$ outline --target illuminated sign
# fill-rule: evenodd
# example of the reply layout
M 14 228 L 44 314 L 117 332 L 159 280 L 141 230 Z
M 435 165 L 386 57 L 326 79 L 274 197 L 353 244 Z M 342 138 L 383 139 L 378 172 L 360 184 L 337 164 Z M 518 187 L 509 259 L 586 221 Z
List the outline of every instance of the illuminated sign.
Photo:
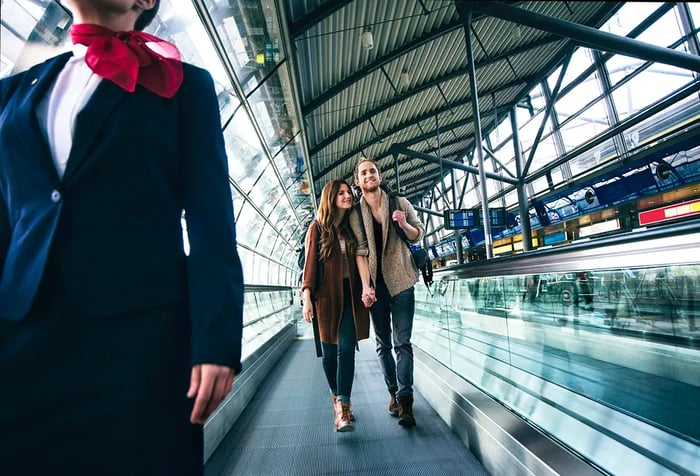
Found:
M 615 219 L 597 223 L 579 228 L 579 237 L 583 238 L 584 237 L 620 229 L 619 219 Z
M 564 230 L 559 232 L 552 233 L 544 236 L 544 244 L 547 245 L 558 243 L 568 240 L 568 235 Z
M 455 210 L 446 210 L 443 212 L 444 224 L 445 229 L 465 229 L 472 228 L 477 226 L 477 215 L 476 210 L 468 209 L 457 209 Z
M 640 225 L 646 225 L 659 222 L 700 214 L 700 198 L 692 201 L 684 202 L 678 204 L 640 212 L 638 215 Z
M 463 209 L 447 210 L 443 211 L 444 225 L 446 229 L 468 229 L 483 226 L 483 214 L 481 208 L 476 208 L 472 209 Z M 489 217 L 490 225 L 494 227 L 506 227 L 506 209 L 502 207 L 489 208 Z

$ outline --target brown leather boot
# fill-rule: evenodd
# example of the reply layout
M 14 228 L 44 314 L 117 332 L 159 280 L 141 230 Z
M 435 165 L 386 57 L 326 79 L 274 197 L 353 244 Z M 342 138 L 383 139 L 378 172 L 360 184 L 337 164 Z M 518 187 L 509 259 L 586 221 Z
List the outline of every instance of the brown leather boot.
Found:
M 354 431 L 354 426 L 350 418 L 349 412 L 350 412 L 350 402 L 343 402 L 336 400 L 334 407 L 335 413 L 335 422 L 334 427 L 335 431 L 340 432 L 349 432 Z
M 399 425 L 406 427 L 411 427 L 416 426 L 416 422 L 414 417 L 412 408 L 413 402 L 413 396 L 398 396 L 398 407 Z
M 398 403 L 396 397 L 396 393 L 398 389 L 399 388 L 391 388 L 388 390 L 390 394 L 390 401 L 388 407 L 388 413 L 393 416 L 398 416 L 399 414 L 399 410 Z
M 350 419 L 351 421 L 355 421 L 355 416 L 351 408 L 349 409 Z M 337 396 L 332 394 L 331 393 L 334 408 L 337 400 Z

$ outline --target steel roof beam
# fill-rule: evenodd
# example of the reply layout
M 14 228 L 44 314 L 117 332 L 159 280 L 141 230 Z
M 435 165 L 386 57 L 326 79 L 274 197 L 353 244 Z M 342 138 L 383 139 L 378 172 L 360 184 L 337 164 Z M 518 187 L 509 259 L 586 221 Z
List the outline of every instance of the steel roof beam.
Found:
M 336 0 L 326 2 L 314 10 L 307 13 L 300 19 L 290 24 L 290 37 L 295 40 L 304 33 L 334 13 L 353 1 L 354 0 Z
M 315 155 L 328 145 L 370 118 L 398 104 L 407 99 L 435 86 L 439 87 L 441 83 L 467 75 L 469 71 L 467 67 L 452 71 L 445 75 L 422 84 L 412 89 L 406 93 L 395 96 L 392 99 L 365 113 L 336 131 L 311 148 L 310 151 L 311 155 Z M 511 56 L 527 52 L 533 49 L 545 46 L 556 41 L 560 41 L 560 39 L 555 37 L 549 37 L 525 46 L 516 48 L 500 55 L 495 56 L 476 64 L 476 68 L 479 69 L 503 60 Z M 449 111 L 456 103 L 450 103 L 446 101 Z M 521 84 L 525 79 L 517 83 Z M 304 117 L 308 114 L 304 112 Z
M 413 205 L 413 208 L 418 211 L 443 218 L 443 213 L 438 212 L 430 209 L 415 205 Z
M 471 104 L 471 96 L 462 100 L 451 103 L 449 107 L 445 107 L 431 111 L 415 118 L 408 122 L 403 123 L 379 135 L 360 145 L 340 158 L 328 167 L 317 174 L 319 178 L 340 165 L 346 160 L 359 152 L 366 147 L 386 138 L 410 126 L 431 118 L 436 114 L 440 114 L 448 112 L 453 108 Z M 529 77 L 507 83 L 489 91 L 484 92 L 484 94 L 495 93 L 521 84 L 525 82 L 529 83 L 534 78 Z M 473 123 L 473 118 L 469 116 L 468 120 L 458 121 L 442 128 L 445 131 Z M 417 136 L 418 140 L 410 139 L 411 145 L 436 135 L 430 132 Z M 510 105 L 497 108 L 498 113 L 502 112 L 507 113 L 510 109 Z M 385 153 L 382 158 L 387 156 Z
M 439 37 L 456 30 L 462 26 L 461 20 L 458 19 L 445 25 L 445 26 L 413 41 L 398 49 L 391 52 L 387 55 L 377 59 L 375 62 L 356 72 L 341 81 L 319 96 L 310 101 L 302 107 L 302 112 L 305 117 L 312 111 L 327 101 L 365 76 L 411 51 Z M 477 13 L 472 21 L 477 21 L 481 19 L 481 15 Z M 520 48 L 516 48 L 508 54 L 514 54 Z M 557 39 L 545 39 L 548 43 Z M 524 52 L 528 48 L 523 48 Z M 536 47 L 534 43 L 532 45 Z
M 479 168 L 466 165 L 462 163 L 438 157 L 412 150 L 404 146 L 397 144 L 395 144 L 390 147 L 390 152 L 393 154 L 403 154 L 412 157 L 421 159 L 431 163 L 438 164 L 454 169 L 458 169 L 473 174 L 480 174 Z M 486 171 L 483 171 L 486 177 L 508 183 L 514 185 L 518 183 L 517 179 L 515 179 Z
M 603 31 L 573 22 L 540 14 L 509 5 L 501 2 L 481 1 L 468 2 L 474 9 L 490 16 L 556 34 L 571 39 L 577 43 L 586 47 L 638 58 L 647 61 L 651 61 L 670 65 L 694 71 L 700 71 L 700 57 Z
M 399 58 L 408 52 L 434 40 L 461 27 L 461 22 L 458 20 L 448 24 L 443 27 L 413 41 L 400 48 L 393 51 L 347 77 L 317 97 L 302 106 L 302 112 L 305 117 L 312 111 L 339 93 L 367 75 L 387 64 Z

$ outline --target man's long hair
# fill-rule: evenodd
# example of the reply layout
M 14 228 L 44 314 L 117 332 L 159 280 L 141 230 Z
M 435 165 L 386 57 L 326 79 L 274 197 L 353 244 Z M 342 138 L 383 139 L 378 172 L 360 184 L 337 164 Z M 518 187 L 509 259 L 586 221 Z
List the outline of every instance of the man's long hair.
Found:
M 156 0 L 154 7 L 149 10 L 144 10 L 137 19 L 135 23 L 134 29 L 137 31 L 141 31 L 145 29 L 152 21 L 156 17 L 160 4 L 160 0 Z
M 336 209 L 336 199 L 342 185 L 347 186 L 350 191 L 352 190 L 344 180 L 334 179 L 327 183 L 322 190 L 318 212 L 318 216 L 317 220 L 320 226 L 321 234 L 321 238 L 320 255 L 323 260 L 327 260 L 330 256 L 332 247 L 336 237 L 336 231 L 333 225 L 333 216 Z M 347 210 L 338 228 L 345 240 L 347 253 L 350 256 L 354 255 L 357 243 L 357 241 L 349 225 L 349 218 L 350 210 Z

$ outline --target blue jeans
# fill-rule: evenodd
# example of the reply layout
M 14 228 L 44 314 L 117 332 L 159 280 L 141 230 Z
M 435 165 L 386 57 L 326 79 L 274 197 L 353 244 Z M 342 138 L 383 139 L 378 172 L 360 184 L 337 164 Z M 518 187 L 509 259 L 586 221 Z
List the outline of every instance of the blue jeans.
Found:
M 322 365 L 332 394 L 337 396 L 340 401 L 349 402 L 354 378 L 356 338 L 350 291 L 349 280 L 344 279 L 344 308 L 339 325 L 338 336 L 338 344 L 322 342 Z
M 376 349 L 383 372 L 387 389 L 398 388 L 397 396 L 413 396 L 413 374 L 414 362 L 412 346 L 410 341 L 415 307 L 414 287 L 403 291 L 392 298 L 383 282 L 380 282 L 375 291 L 377 300 L 371 308 L 371 315 L 376 341 Z M 397 357 L 395 362 L 392 352 L 392 344 Z M 392 324 L 393 326 L 393 340 L 392 337 Z

